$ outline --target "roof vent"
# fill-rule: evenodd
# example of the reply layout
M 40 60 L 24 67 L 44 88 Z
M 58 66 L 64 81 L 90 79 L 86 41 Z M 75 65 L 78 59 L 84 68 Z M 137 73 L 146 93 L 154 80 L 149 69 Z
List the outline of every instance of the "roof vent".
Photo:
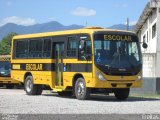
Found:
M 90 26 L 92 27 L 84 27 L 84 29 L 103 29 L 105 28 L 94 26 Z

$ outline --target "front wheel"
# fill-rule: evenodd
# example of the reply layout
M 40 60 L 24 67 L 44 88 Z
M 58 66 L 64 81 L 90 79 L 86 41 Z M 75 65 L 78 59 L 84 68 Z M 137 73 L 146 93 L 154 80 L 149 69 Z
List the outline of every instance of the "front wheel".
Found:
M 25 85 L 24 83 L 25 87 L 24 85 L 26 93 L 29 95 L 41 95 L 42 91 L 42 85 L 37 85 L 33 84 L 33 77 L 31 76 L 27 76 L 25 80 Z
M 118 88 L 120 89 L 115 89 L 114 92 L 115 96 L 117 99 L 118 100 L 126 100 L 128 98 L 130 91 L 130 89 L 128 88 Z
M 88 99 L 90 95 L 90 88 L 87 88 L 86 85 L 85 80 L 82 78 L 78 78 L 75 84 L 75 95 L 77 99 L 82 100 Z

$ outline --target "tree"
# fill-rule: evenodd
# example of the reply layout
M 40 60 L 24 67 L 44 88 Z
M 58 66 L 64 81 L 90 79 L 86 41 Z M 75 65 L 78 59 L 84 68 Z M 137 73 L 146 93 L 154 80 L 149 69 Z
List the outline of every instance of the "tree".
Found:
M 11 48 L 11 43 L 13 36 L 17 35 L 17 34 L 13 32 L 11 33 L 10 33 L 0 41 L 0 55 L 6 55 L 10 54 Z

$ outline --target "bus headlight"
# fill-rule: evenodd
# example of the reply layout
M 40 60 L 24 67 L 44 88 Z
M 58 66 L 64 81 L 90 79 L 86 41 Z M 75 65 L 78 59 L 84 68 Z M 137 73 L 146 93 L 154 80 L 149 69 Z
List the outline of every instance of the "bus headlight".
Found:
M 104 81 L 106 80 L 104 76 L 102 74 L 102 72 L 101 74 L 98 70 L 96 73 L 98 79 Z
M 137 78 L 137 80 L 141 80 L 142 78 L 142 74 L 139 74 Z

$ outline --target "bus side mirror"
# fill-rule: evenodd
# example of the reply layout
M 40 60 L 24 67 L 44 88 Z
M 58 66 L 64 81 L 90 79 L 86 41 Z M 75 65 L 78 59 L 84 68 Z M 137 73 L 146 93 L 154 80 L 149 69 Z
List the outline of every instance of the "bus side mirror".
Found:
M 147 43 L 143 42 L 142 46 L 145 50 L 148 46 Z
M 87 59 L 87 58 L 85 54 L 86 42 L 85 40 L 80 40 L 79 45 L 79 55 L 80 59 L 88 60 Z
M 80 51 L 84 51 L 85 49 L 85 41 L 84 40 L 80 40 L 79 47 L 79 48 Z

